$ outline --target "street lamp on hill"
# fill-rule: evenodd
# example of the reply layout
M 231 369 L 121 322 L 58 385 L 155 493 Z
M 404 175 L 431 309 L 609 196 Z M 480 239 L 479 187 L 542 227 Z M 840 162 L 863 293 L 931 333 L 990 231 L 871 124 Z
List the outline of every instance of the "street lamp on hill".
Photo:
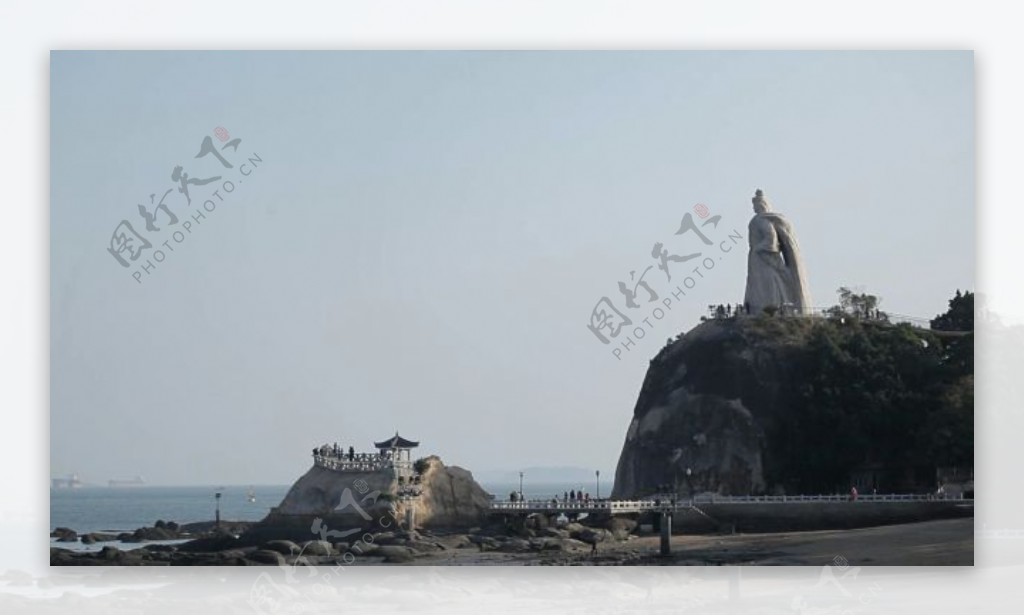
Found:
M 520 483 L 519 490 L 519 494 L 521 501 L 523 498 L 523 480 L 524 474 L 521 470 L 519 473 Z
M 596 469 L 595 473 L 596 481 L 596 499 L 600 501 L 600 471 Z

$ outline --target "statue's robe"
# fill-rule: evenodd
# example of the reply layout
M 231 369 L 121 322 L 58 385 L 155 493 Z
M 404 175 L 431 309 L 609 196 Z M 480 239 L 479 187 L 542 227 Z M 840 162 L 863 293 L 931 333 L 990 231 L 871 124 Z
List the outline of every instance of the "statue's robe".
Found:
M 750 246 L 745 301 L 750 314 L 760 314 L 765 307 L 772 306 L 781 310 L 789 309 L 796 314 L 808 314 L 812 307 L 804 268 L 796 235 L 788 221 L 782 215 L 772 212 L 758 213 L 751 219 L 748 229 Z

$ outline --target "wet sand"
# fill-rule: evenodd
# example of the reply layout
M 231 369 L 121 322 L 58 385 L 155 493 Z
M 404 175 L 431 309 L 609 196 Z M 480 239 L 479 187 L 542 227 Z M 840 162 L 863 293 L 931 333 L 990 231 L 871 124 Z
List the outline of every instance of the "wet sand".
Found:
M 819 566 L 836 563 L 837 557 L 854 566 L 884 565 L 889 566 L 974 565 L 974 518 L 961 518 L 859 529 L 755 534 L 715 535 L 673 535 L 672 540 L 672 556 L 665 558 L 659 556 L 659 537 L 635 537 L 625 541 L 600 543 L 593 554 L 589 548 L 562 552 L 518 553 L 480 552 L 478 548 L 459 548 L 423 555 L 408 563 L 412 565 L 792 565 Z

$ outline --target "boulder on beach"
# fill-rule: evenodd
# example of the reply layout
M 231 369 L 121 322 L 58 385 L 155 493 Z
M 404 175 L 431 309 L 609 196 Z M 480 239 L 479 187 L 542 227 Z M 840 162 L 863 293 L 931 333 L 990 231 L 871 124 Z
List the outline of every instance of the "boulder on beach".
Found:
M 321 556 L 328 556 L 332 553 L 332 548 L 329 542 L 321 540 L 314 540 L 306 542 L 302 547 L 300 552 L 304 555 Z
M 638 526 L 638 521 L 634 519 L 618 516 L 609 518 L 606 527 L 612 537 L 617 540 L 626 540 L 630 535 Z
M 374 554 L 378 556 L 384 556 L 384 562 L 393 563 L 398 563 L 409 562 L 415 559 L 417 552 L 410 548 L 403 546 L 389 545 L 387 546 L 379 546 Z
M 300 553 L 302 549 L 299 545 L 292 541 L 280 539 L 282 540 L 272 540 L 267 542 L 262 546 L 264 550 L 269 550 L 287 556 L 294 555 Z
M 56 538 L 59 540 L 77 541 L 77 532 L 72 529 L 65 527 L 56 527 L 50 534 L 50 538 Z
M 275 565 L 282 566 L 286 564 L 285 557 L 277 551 L 265 549 L 259 549 L 247 554 L 246 559 L 260 565 Z

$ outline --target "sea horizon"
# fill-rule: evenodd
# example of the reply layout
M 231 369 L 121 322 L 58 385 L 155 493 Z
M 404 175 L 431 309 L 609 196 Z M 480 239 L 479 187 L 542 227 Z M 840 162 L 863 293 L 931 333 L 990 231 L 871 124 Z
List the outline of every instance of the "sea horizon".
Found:
M 215 520 L 217 507 L 216 493 L 221 492 L 220 504 L 221 520 L 253 522 L 261 519 L 282 500 L 292 484 L 224 484 L 108 486 L 90 484 L 71 488 L 50 488 L 50 530 L 60 527 L 69 528 L 80 534 L 92 532 L 131 532 L 138 528 L 153 526 L 157 520 L 182 524 Z M 522 488 L 526 499 L 549 499 L 573 490 L 582 490 L 596 497 L 596 485 L 592 480 L 589 485 L 572 478 L 562 481 L 524 482 Z M 511 492 L 519 492 L 519 482 L 479 481 L 480 485 L 498 500 L 508 498 Z M 606 496 L 611 490 L 611 485 L 602 483 L 602 494 Z M 256 502 L 249 502 L 250 490 Z

